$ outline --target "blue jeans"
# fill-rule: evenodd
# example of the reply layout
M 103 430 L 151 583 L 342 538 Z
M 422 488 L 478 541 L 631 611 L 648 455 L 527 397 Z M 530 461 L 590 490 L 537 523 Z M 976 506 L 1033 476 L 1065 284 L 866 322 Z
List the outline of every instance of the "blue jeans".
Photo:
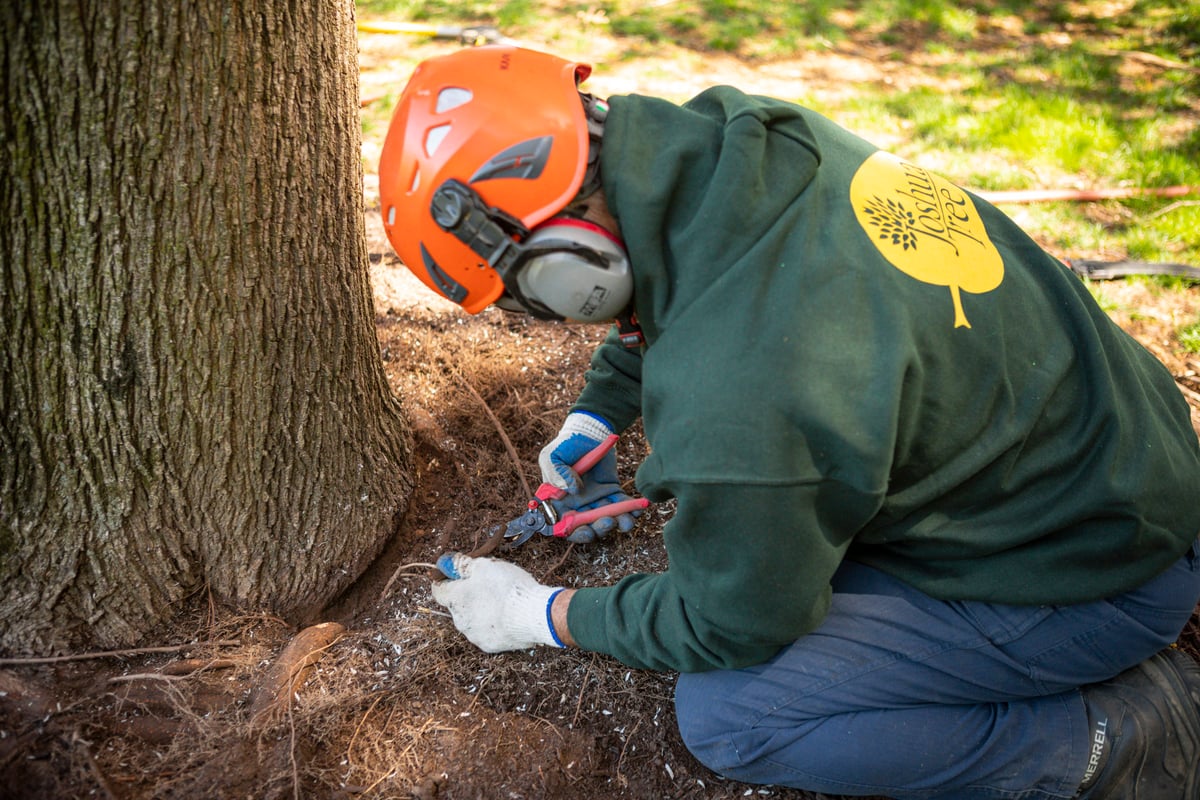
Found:
M 683 740 L 697 758 L 716 773 L 747 783 L 780 785 L 837 795 L 907 798 L 1061 800 L 1076 795 L 1089 757 L 1090 734 L 1079 686 L 1105 680 L 1153 655 L 1176 639 L 1200 600 L 1200 541 L 1172 567 L 1137 590 L 1108 600 L 1069 606 L 1026 607 L 975 602 L 940 602 L 877 570 L 847 561 L 836 574 L 831 612 L 821 626 L 764 663 L 751 668 L 680 675 L 675 707 Z

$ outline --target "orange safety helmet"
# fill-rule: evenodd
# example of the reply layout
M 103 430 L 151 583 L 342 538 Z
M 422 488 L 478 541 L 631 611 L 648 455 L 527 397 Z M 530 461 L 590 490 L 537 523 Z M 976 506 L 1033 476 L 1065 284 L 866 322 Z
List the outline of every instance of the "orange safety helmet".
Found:
M 423 62 L 416 68 L 399 100 L 384 143 L 379 166 L 381 210 L 388 239 L 405 265 L 431 289 L 461 305 L 468 313 L 477 313 L 500 298 L 506 289 L 501 258 L 490 258 L 566 207 L 580 191 L 588 164 L 589 126 L 577 86 L 591 73 L 591 67 L 523 48 L 499 45 L 469 48 Z

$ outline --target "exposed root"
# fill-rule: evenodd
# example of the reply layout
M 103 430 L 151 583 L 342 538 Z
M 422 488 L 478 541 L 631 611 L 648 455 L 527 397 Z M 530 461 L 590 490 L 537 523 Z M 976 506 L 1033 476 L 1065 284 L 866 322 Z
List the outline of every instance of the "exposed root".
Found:
M 250 709 L 250 717 L 255 725 L 264 725 L 273 722 L 290 707 L 291 699 L 307 678 L 313 666 L 321 656 L 346 630 L 340 623 L 327 622 L 311 626 L 299 632 L 277 658 L 271 671 L 254 693 Z
M 170 653 L 196 649 L 203 647 L 236 647 L 239 643 L 236 639 L 211 642 L 199 642 L 181 645 L 149 647 L 102 651 L 46 657 L 0 658 L 0 666 L 24 666 L 54 664 L 78 661 L 111 658 L 122 658 L 147 654 Z

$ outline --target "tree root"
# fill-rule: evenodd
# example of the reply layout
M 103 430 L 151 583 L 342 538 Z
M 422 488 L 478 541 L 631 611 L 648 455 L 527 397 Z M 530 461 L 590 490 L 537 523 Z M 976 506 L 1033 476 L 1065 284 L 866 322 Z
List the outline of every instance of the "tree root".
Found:
M 241 643 L 234 640 L 219 640 L 221 641 L 201 642 L 170 646 L 148 647 L 93 652 L 45 657 L 0 658 L 0 666 L 19 666 L 53 664 L 74 661 L 124 657 L 156 653 L 170 653 L 196 649 L 207 646 L 222 647 L 236 647 Z
M 254 691 L 250 707 L 250 718 L 255 726 L 266 725 L 278 720 L 288 708 L 293 696 L 304 682 L 324 651 L 337 641 L 346 629 L 339 623 L 327 622 L 311 626 L 300 631 L 282 651 L 261 685 Z

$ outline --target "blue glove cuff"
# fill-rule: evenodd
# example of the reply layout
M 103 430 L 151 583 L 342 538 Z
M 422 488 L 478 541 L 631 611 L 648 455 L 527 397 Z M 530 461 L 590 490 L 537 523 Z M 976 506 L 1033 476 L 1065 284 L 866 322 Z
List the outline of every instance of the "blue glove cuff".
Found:
M 436 560 L 435 565 L 447 579 L 457 580 L 462 578 L 454 562 L 456 553 L 444 553 Z
M 550 635 L 556 646 L 565 650 L 566 646 L 561 640 L 556 632 L 552 616 L 552 608 L 555 598 L 564 590 L 560 587 L 550 595 L 547 601 L 546 608 L 546 620 Z

